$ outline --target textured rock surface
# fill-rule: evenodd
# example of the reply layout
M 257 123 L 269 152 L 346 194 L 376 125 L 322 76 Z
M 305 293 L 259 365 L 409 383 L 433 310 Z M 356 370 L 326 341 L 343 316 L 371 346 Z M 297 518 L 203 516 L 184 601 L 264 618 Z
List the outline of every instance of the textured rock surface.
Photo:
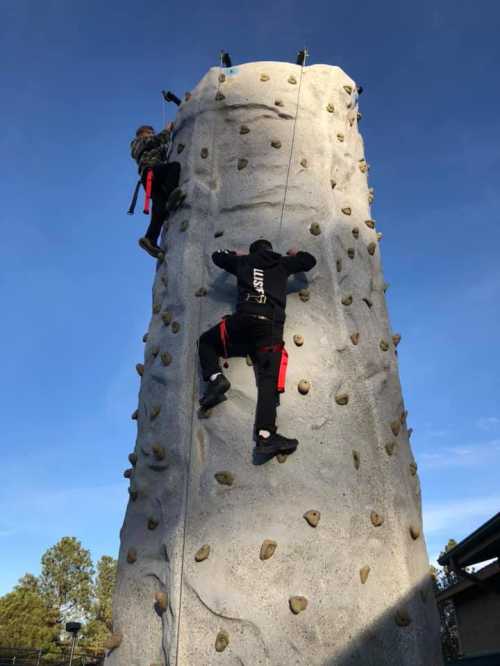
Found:
M 421 524 L 419 482 L 408 439 L 393 333 L 388 320 L 375 224 L 371 219 L 363 143 L 359 131 L 355 83 L 340 68 L 318 65 L 303 69 L 290 63 L 252 63 L 222 72 L 216 67 L 206 75 L 179 109 L 173 153 L 181 163 L 186 202 L 171 218 L 163 239 L 167 259 L 158 264 L 153 289 L 154 312 L 147 337 L 137 419 L 138 433 L 131 479 L 131 497 L 121 534 L 118 582 L 114 602 L 114 629 L 122 640 L 107 657 L 107 666 L 182 665 L 362 665 L 433 666 L 440 663 L 437 617 L 427 576 L 428 564 L 424 539 L 414 537 Z M 234 281 L 211 264 L 210 255 L 224 232 L 223 246 L 244 249 L 258 236 L 268 237 L 280 252 L 296 245 L 315 254 L 319 263 L 307 276 L 298 276 L 290 285 L 285 336 L 290 356 L 288 383 L 279 412 L 280 431 L 301 440 L 298 450 L 282 465 L 275 459 L 259 467 L 252 462 L 252 432 L 256 393 L 253 370 L 243 359 L 232 359 L 226 372 L 233 384 L 227 400 L 205 420 L 197 419 L 197 399 L 201 389 L 195 345 L 199 333 L 232 309 L 235 293 Z M 258 552 L 266 540 L 280 544 L 271 558 L 262 560 Z M 291 598 L 307 598 L 307 610 L 296 615 L 289 610 Z M 313 506 L 322 519 L 313 530 L 303 516 Z M 198 563 L 194 557 L 202 544 L 210 544 L 210 557 Z M 305 396 L 295 389 L 306 376 L 312 388 Z M 230 470 L 232 485 L 221 483 L 216 474 Z M 280 226 L 289 162 L 290 166 L 283 220 Z M 304 338 L 304 345 L 291 344 L 294 334 Z M 209 291 L 202 299 L 194 296 L 201 287 Z M 374 526 L 373 516 L 383 516 L 383 523 Z M 222 637 L 231 638 L 221 655 Z M 155 599 L 163 601 L 161 614 L 155 608 Z M 158 444 L 166 454 L 158 464 Z M 384 352 L 379 341 L 393 341 Z M 172 313 L 167 326 L 161 312 Z

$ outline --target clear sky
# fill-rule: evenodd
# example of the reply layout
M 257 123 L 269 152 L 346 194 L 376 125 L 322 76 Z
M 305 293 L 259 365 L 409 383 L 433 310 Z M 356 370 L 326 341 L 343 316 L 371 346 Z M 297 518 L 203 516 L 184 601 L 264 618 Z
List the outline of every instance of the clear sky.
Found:
M 371 185 L 377 189 L 373 215 L 384 237 L 381 245 L 392 328 L 402 333 L 399 358 L 402 382 L 422 484 L 426 533 L 431 558 L 450 537 L 460 539 L 500 509 L 500 408 L 499 404 L 500 196 L 500 2 L 451 0 L 333 2 L 325 0 L 230 3 L 99 0 L 0 0 L 0 95 L 2 175 L 0 266 L 2 371 L 1 376 L 0 594 L 7 591 L 26 570 L 38 574 L 40 554 L 64 535 L 78 536 L 94 555 L 117 554 L 118 536 L 127 498 L 127 483 L 121 476 L 136 435 L 129 415 L 136 407 L 138 382 L 133 365 L 143 357 L 142 337 L 149 321 L 154 263 L 136 244 L 145 227 L 145 216 L 125 216 L 136 174 L 128 153 L 130 136 L 139 123 L 163 123 L 160 89 L 170 88 L 182 96 L 218 61 L 221 47 L 231 52 L 234 64 L 259 60 L 293 60 L 297 50 L 307 45 L 313 62 L 339 65 L 365 88 L 360 103 Z

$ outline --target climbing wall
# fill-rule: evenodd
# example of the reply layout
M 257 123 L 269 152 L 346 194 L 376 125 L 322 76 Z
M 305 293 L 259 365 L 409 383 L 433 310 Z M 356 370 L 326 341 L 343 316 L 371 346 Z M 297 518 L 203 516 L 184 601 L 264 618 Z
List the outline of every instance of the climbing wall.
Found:
M 129 457 L 130 500 L 121 534 L 118 581 L 114 602 L 114 632 L 106 662 L 108 666 L 304 665 L 362 665 L 433 666 L 441 663 L 438 627 L 422 530 L 419 483 L 398 375 L 397 348 L 401 338 L 389 325 L 380 257 L 382 235 L 369 212 L 374 193 L 368 186 L 368 165 L 358 127 L 360 118 L 355 82 L 337 67 L 319 65 L 303 68 L 288 63 L 260 62 L 229 69 L 212 68 L 178 110 L 172 158 L 181 162 L 186 203 L 171 217 L 163 238 L 167 258 L 157 264 L 143 363 L 137 365 L 140 381 L 136 445 Z M 201 387 L 195 343 L 199 334 L 234 308 L 235 280 L 211 264 L 211 252 L 221 247 L 244 250 L 258 237 L 268 238 L 280 252 L 296 245 L 318 257 L 315 269 L 290 281 L 285 338 L 290 355 L 286 394 L 282 396 L 278 423 L 280 432 L 301 441 L 296 453 L 258 464 L 251 451 L 256 394 L 254 370 L 246 359 L 231 359 L 226 372 L 232 384 L 227 401 L 202 420 L 196 410 Z

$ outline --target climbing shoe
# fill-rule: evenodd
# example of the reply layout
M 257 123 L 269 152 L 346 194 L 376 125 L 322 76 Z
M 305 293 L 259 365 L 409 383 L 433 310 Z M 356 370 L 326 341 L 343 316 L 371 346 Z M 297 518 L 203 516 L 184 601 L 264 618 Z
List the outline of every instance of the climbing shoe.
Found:
M 273 433 L 269 437 L 265 438 L 260 436 L 257 437 L 257 443 L 254 451 L 259 454 L 271 455 L 279 453 L 293 453 L 297 448 L 299 443 L 297 439 L 293 439 L 285 437 L 277 433 Z
M 170 212 L 174 211 L 181 206 L 185 199 L 186 195 L 180 188 L 176 188 L 171 194 L 168 199 L 166 206 L 166 211 Z
M 209 381 L 206 392 L 199 402 L 203 410 L 207 410 L 226 400 L 225 394 L 229 389 L 231 385 L 227 378 L 223 374 L 219 374 L 213 381 Z
M 155 258 L 163 258 L 164 254 L 161 248 L 153 243 L 146 237 L 141 237 L 138 242 L 139 246 L 147 252 L 151 256 Z

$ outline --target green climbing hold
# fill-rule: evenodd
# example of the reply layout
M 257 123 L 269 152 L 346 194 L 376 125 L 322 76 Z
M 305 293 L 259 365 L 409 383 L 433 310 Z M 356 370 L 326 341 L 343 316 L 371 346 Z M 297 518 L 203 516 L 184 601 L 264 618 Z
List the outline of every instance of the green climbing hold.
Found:
M 270 76 L 264 73 L 262 75 L 261 73 L 260 80 L 262 82 L 266 82 L 270 80 Z
M 215 650 L 220 653 L 226 649 L 229 644 L 229 635 L 227 631 L 221 629 L 217 635 L 215 643 Z
M 232 486 L 234 482 L 234 476 L 231 472 L 227 471 L 222 471 L 214 474 L 214 476 L 218 483 L 222 485 L 228 486 Z
M 385 447 L 384 447 L 387 454 L 387 455 L 392 456 L 395 448 L 396 442 L 394 441 L 390 441 L 385 444 Z
M 330 103 L 326 106 L 326 110 L 330 113 L 334 113 L 334 105 Z
M 341 300 L 342 304 L 345 306 L 349 306 L 352 304 L 353 300 L 352 294 L 347 296 L 344 296 Z
M 294 596 L 289 598 L 289 605 L 292 612 L 296 615 L 303 611 L 305 611 L 308 605 L 308 601 L 305 597 L 301 596 Z
M 321 228 L 319 223 L 317 222 L 313 222 L 310 226 L 309 230 L 312 235 L 316 236 L 321 234 Z
M 365 220 L 365 223 L 368 228 L 373 229 L 375 228 L 375 221 L 370 219 L 369 220 Z
M 416 476 L 418 467 L 416 462 L 411 462 L 409 465 L 410 472 L 412 476 Z
M 159 313 L 161 309 L 161 305 L 159 304 L 154 304 L 152 308 L 152 310 L 153 314 L 157 314 Z
M 344 142 L 344 134 L 340 133 L 337 133 L 337 140 L 340 142 Z
M 292 75 L 290 75 L 288 79 L 288 82 L 293 85 L 295 85 L 297 83 L 297 79 Z
M 172 313 L 169 311 L 167 310 L 163 312 L 161 316 L 163 322 L 165 326 L 169 326 L 172 320 Z
M 172 360 L 172 356 L 167 352 L 162 352 L 160 356 L 162 363 L 164 366 L 168 366 L 171 364 Z
M 380 349 L 384 352 L 388 351 L 389 347 L 389 343 L 386 341 L 382 339 L 379 344 Z
M 308 168 L 308 162 L 306 158 L 304 158 L 300 161 L 300 165 L 304 168 Z
M 349 395 L 346 393 L 336 394 L 335 399 L 336 403 L 340 406 L 344 406 L 348 404 L 349 400 Z

